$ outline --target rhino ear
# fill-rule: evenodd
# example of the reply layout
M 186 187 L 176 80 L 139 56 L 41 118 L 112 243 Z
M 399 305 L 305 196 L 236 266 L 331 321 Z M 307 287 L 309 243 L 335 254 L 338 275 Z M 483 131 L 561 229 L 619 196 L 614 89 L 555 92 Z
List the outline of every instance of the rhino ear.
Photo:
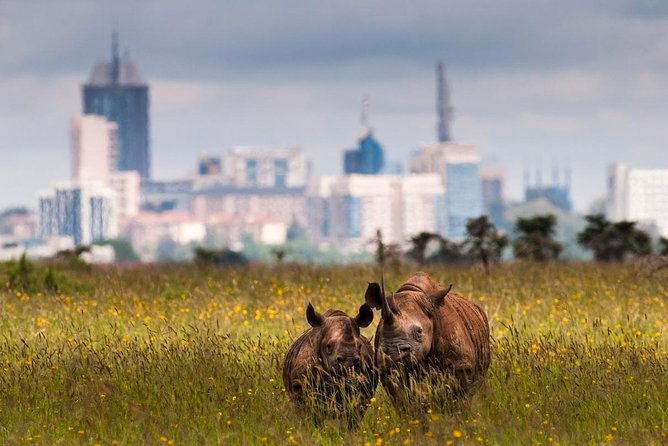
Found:
M 357 325 L 362 328 L 369 326 L 373 320 L 374 316 L 373 311 L 369 305 L 365 303 L 365 304 L 361 305 L 359 309 L 358 313 L 355 317 L 354 320 Z
M 430 295 L 430 298 L 436 307 L 437 307 L 443 304 L 446 296 L 448 295 L 451 290 L 453 285 L 451 283 L 447 289 L 442 289 L 433 294 Z
M 306 317 L 309 324 L 313 327 L 321 327 L 324 322 L 324 316 L 316 311 L 309 301 L 306 311 Z
M 368 286 L 365 295 L 365 301 L 368 306 L 375 309 L 382 309 L 382 293 L 379 284 L 375 282 L 368 283 Z

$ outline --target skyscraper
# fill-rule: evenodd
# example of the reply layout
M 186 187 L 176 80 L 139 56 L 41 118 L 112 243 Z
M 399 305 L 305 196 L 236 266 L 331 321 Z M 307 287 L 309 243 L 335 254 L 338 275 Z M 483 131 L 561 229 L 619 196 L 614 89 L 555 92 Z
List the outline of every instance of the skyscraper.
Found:
M 116 169 L 122 171 L 137 170 L 142 179 L 150 179 L 149 124 L 149 92 L 148 85 L 141 79 L 137 67 L 127 54 L 120 58 L 118 50 L 118 44 L 115 32 L 112 39 L 112 58 L 110 62 L 100 62 L 95 65 L 88 82 L 83 85 L 83 113 L 104 116 L 108 120 L 117 124 L 118 128 L 118 151 L 116 155 Z
M 372 132 L 369 128 L 365 135 L 360 138 L 358 148 L 354 149 L 346 150 L 344 156 L 344 170 L 345 174 L 378 174 L 384 166 L 384 155 L 382 147 L 379 143 L 373 136 Z
M 412 157 L 410 161 L 410 169 L 412 173 L 440 173 L 445 189 L 446 199 L 447 237 L 457 240 L 462 239 L 465 235 L 467 219 L 479 217 L 482 213 L 482 193 L 479 169 L 480 169 L 481 156 L 474 146 L 450 142 L 423 145 Z

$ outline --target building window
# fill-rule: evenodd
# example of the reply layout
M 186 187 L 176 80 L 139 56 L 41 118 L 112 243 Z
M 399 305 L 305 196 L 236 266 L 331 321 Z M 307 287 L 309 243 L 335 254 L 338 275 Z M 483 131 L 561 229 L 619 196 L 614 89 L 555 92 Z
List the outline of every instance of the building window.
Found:
M 286 187 L 286 183 L 288 167 L 288 163 L 286 159 L 280 157 L 280 159 L 274 159 L 274 163 L 275 187 Z
M 347 196 L 346 199 L 346 211 L 348 231 L 348 237 L 361 237 L 361 201 L 359 197 Z
M 257 185 L 257 161 L 254 159 L 247 159 L 246 162 L 246 180 L 248 184 L 253 186 Z

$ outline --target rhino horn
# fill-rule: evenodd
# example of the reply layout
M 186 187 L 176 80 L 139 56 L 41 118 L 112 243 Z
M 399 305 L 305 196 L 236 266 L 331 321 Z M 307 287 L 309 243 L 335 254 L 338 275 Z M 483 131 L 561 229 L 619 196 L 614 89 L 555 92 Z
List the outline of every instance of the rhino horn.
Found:
M 378 283 L 374 282 L 369 283 L 365 294 L 365 301 L 367 305 L 373 308 L 381 310 L 381 315 L 384 322 L 389 324 L 393 322 L 394 316 L 384 292 Z

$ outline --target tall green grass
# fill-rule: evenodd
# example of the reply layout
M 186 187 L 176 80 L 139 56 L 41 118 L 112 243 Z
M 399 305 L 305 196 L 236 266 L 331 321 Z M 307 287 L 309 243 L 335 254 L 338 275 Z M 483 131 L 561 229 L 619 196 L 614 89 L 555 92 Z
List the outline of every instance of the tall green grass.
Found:
M 489 316 L 493 339 L 492 362 L 487 379 L 472 397 L 441 413 L 434 407 L 426 412 L 397 414 L 381 386 L 358 428 L 352 431 L 336 419 L 317 426 L 296 411 L 282 386 L 281 365 L 288 344 L 307 327 L 303 309 L 310 300 L 320 312 L 334 306 L 352 314 L 362 302 L 367 281 L 379 280 L 373 267 L 300 267 L 296 266 L 199 269 L 193 266 L 168 265 L 130 269 L 96 269 L 91 272 L 57 271 L 82 285 L 60 293 L 44 289 L 25 292 L 5 284 L 0 299 L 0 444 L 285 444 L 587 444 L 612 443 L 665 444 L 668 440 L 668 275 L 664 273 L 651 278 L 638 278 L 629 267 L 585 264 L 526 265 L 514 264 L 497 268 L 488 275 L 478 268 L 434 269 L 429 271 L 444 284 L 454 283 L 454 290 L 482 306 Z M 406 267 L 386 276 L 386 284 L 395 289 L 414 269 Z M 377 321 L 362 332 L 372 337 Z

